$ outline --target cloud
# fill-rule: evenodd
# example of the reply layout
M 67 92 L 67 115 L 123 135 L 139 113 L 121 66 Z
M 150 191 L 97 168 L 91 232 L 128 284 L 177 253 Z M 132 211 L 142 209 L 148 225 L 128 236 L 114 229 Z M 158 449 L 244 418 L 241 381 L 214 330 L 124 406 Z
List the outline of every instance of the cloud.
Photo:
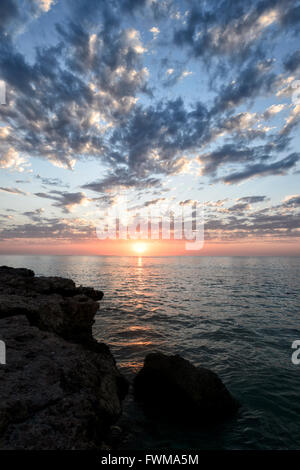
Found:
M 38 174 L 34 177 L 38 180 L 44 185 L 49 186 L 68 186 L 68 185 L 58 178 L 51 178 L 43 177 Z
M 267 94 L 274 90 L 277 77 L 273 72 L 271 72 L 272 61 L 268 60 L 260 62 L 252 63 L 241 70 L 239 74 L 234 81 L 227 85 L 223 85 L 218 95 L 215 99 L 214 105 L 211 111 L 212 115 L 220 113 L 231 109 L 241 104 L 246 100 L 252 99 L 262 93 Z
M 0 5 L 0 33 L 2 32 L 7 35 L 14 36 L 23 32 L 30 22 L 37 19 L 40 15 L 49 11 L 55 0 L 1 0 Z
M 95 228 L 93 224 L 83 220 L 77 219 L 65 220 L 61 220 L 54 218 L 50 219 L 42 219 L 44 220 L 29 223 L 16 225 L 11 227 L 2 228 L 0 231 L 0 240 L 25 239 L 37 239 L 66 240 L 89 240 L 95 237 Z
M 266 201 L 267 200 L 267 196 L 245 196 L 247 197 L 242 197 L 237 200 L 239 202 L 245 203 L 254 204 Z
M 230 163 L 245 163 L 249 160 L 255 158 L 256 154 L 261 153 L 261 146 L 259 149 L 246 147 L 241 149 L 238 145 L 232 144 L 226 144 L 215 151 L 208 153 L 203 154 L 199 157 L 199 161 L 204 165 L 201 171 L 202 176 L 203 175 L 215 176 L 220 166 L 223 166 Z
M 278 50 L 269 46 L 281 41 L 284 34 L 296 34 L 299 17 L 295 2 L 274 0 L 253 1 L 250 5 L 241 0 L 228 0 L 207 2 L 183 1 L 178 15 L 178 3 L 130 0 L 114 0 L 110 2 L 67 0 L 49 46 L 32 47 L 29 55 L 22 53 L 25 48 L 13 39 L 14 30 L 48 12 L 56 2 L 49 0 L 25 0 L 21 2 L 3 0 L 0 4 L 0 76 L 7 84 L 7 106 L 0 106 L 0 115 L 3 125 L 0 129 L 0 167 L 16 171 L 23 171 L 35 157 L 50 160 L 54 165 L 76 171 L 76 160 L 101 162 L 101 175 L 94 174 L 82 187 L 98 194 L 93 200 L 99 204 L 111 204 L 119 190 L 159 191 L 168 176 L 176 176 L 188 171 L 191 162 L 202 163 L 202 175 L 212 182 L 221 181 L 233 184 L 252 177 L 283 174 L 297 166 L 298 154 L 291 151 L 292 133 L 299 121 L 299 107 L 276 101 L 263 112 L 261 103 L 253 110 L 252 105 L 257 98 L 291 97 L 293 74 L 299 70 L 299 50 L 283 61 L 273 59 Z M 53 205 L 67 212 L 89 201 L 84 192 L 47 191 L 52 188 L 63 189 L 62 180 L 36 175 L 38 182 L 50 188 L 41 190 L 36 195 L 50 200 Z M 198 75 L 189 80 L 175 90 L 186 94 L 176 99 L 174 90 L 165 90 L 191 75 L 191 70 L 199 71 L 202 89 L 192 96 Z M 143 29 L 153 34 L 159 54 L 151 56 L 144 42 Z M 290 109 L 290 113 L 281 131 L 272 127 L 286 118 L 278 113 Z M 157 64 L 159 81 L 153 85 L 152 59 Z M 255 201 L 237 201 L 235 212 L 242 207 Z M 60 5 L 58 1 L 57 7 L 44 20 L 50 20 Z M 181 49 L 169 54 L 174 44 Z
M 18 7 L 17 3 L 11 0 L 2 0 L 0 3 L 0 31 L 4 29 L 8 25 L 15 19 L 18 17 L 19 13 Z
M 148 70 L 143 66 L 141 58 L 145 51 L 138 31 L 134 28 L 112 31 L 108 34 L 105 29 L 97 33 L 90 34 L 78 24 L 70 23 L 69 26 L 56 26 L 61 41 L 53 47 L 37 49 L 36 57 L 31 64 L 17 51 L 13 42 L 7 37 L 0 42 L 0 61 L 1 77 L 7 83 L 7 99 L 9 106 L 0 106 L 0 116 L 4 124 L 11 127 L 8 135 L 1 136 L 1 148 L 13 147 L 18 153 L 47 159 L 57 166 L 72 169 L 77 159 L 88 155 L 101 159 L 105 154 L 105 141 L 103 135 L 106 130 L 121 123 L 138 101 L 137 93 L 144 93 L 150 96 L 151 92 L 147 86 Z
M 159 180 L 155 178 L 151 177 L 138 178 L 134 173 L 130 174 L 125 170 L 120 168 L 115 170 L 113 174 L 109 174 L 101 180 L 97 180 L 86 184 L 81 187 L 84 189 L 88 189 L 98 193 L 105 193 L 114 191 L 118 191 L 126 189 L 138 189 L 153 188 L 159 184 Z
M 291 72 L 293 73 L 297 71 L 300 66 L 300 49 L 298 49 L 285 60 L 284 65 L 285 69 L 289 72 Z
M 23 191 L 17 188 L 0 187 L 0 191 L 3 192 L 5 192 L 16 195 L 26 195 L 28 194 Z
M 153 27 L 149 30 L 153 35 L 153 40 L 156 40 L 160 32 L 159 28 L 155 27 Z
M 174 100 L 163 101 L 147 108 L 138 105 L 120 131 L 112 132 L 111 143 L 117 150 L 113 153 L 113 146 L 110 152 L 115 163 L 128 166 L 127 175 L 132 179 L 133 174 L 137 178 L 147 178 L 151 175 L 173 175 L 185 171 L 188 161 L 183 155 L 184 151 L 196 148 L 199 142 L 203 137 L 207 128 L 207 110 L 201 103 L 196 103 L 190 111 L 186 110 L 181 98 Z M 120 169 L 122 177 L 127 174 Z M 122 155 L 126 155 L 126 160 L 122 159 Z
M 275 105 L 276 104 L 272 105 L 263 113 L 263 118 L 267 120 L 272 118 L 274 116 L 281 112 L 282 110 L 286 108 L 286 104 L 279 104 Z
M 288 156 L 280 160 L 273 163 L 266 164 L 262 163 L 254 164 L 247 165 L 246 168 L 239 172 L 235 172 L 223 177 L 219 179 L 228 184 L 239 183 L 247 179 L 260 176 L 281 175 L 285 174 L 298 163 L 300 157 L 300 153 L 293 153 Z
M 163 198 L 158 198 L 147 201 L 143 204 L 143 207 L 148 207 L 154 205 L 156 205 L 166 200 L 166 198 L 161 197 Z
M 300 195 L 292 195 L 290 196 L 286 196 L 286 198 L 284 200 L 284 206 L 300 207 Z
M 228 212 L 243 213 L 247 210 L 249 210 L 250 206 L 248 203 L 244 202 L 245 203 L 240 202 L 240 203 L 235 204 L 227 209 Z
M 51 8 L 52 6 L 55 2 L 55 0 L 36 0 L 37 5 L 38 3 L 39 8 L 41 8 L 44 12 L 48 12 Z
M 172 68 L 168 68 L 166 71 L 167 79 L 163 81 L 163 86 L 166 87 L 171 87 L 177 84 L 185 78 L 193 74 L 193 72 L 185 69 L 183 70 L 180 68 L 176 70 Z
M 23 215 L 28 217 L 32 220 L 36 222 L 41 220 L 41 217 L 45 210 L 42 208 L 40 208 L 33 211 L 27 211 L 23 213 Z
M 87 204 L 88 200 L 83 192 L 70 193 L 54 190 L 49 193 L 44 193 L 40 192 L 35 194 L 35 196 L 52 200 L 56 201 L 53 206 L 60 208 L 66 213 L 70 212 L 77 206 Z
M 11 147 L 7 151 L 7 152 L 1 155 L 0 156 L 0 168 L 5 169 L 7 169 L 19 172 L 24 172 L 28 166 L 30 166 L 26 158 L 20 156 L 18 152 Z
M 294 0 L 287 0 L 284 4 L 279 0 L 254 1 L 250 5 L 241 0 L 232 1 L 225 0 L 221 2 L 215 1 L 207 3 L 191 2 L 191 8 L 185 22 L 177 28 L 174 34 L 174 44 L 180 47 L 186 47 L 194 57 L 201 57 L 210 63 L 214 57 L 223 60 L 225 56 L 230 62 L 239 64 L 243 62 L 253 54 L 262 54 L 262 40 L 266 41 L 272 30 L 283 30 L 292 25 L 291 19 L 294 18 L 293 25 L 297 25 L 299 19 L 298 10 L 294 8 Z
M 196 202 L 197 201 L 190 199 L 186 199 L 188 200 L 180 201 L 179 204 L 181 206 L 191 206 L 195 204 Z

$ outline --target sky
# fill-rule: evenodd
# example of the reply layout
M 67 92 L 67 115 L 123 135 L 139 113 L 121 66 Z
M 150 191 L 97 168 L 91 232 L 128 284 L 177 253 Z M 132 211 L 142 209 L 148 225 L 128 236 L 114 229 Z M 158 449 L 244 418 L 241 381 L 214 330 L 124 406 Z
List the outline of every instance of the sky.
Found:
M 296 0 L 223 1 L 163 0 L 0 0 L 0 81 L 5 90 L 5 103 L 0 104 L 0 253 L 72 254 L 155 255 L 300 255 L 300 154 L 299 150 L 300 88 L 300 2 Z M 129 213 L 133 218 L 148 210 L 165 215 L 167 207 L 190 210 L 197 204 L 203 208 L 204 244 L 200 251 L 186 251 L 184 240 L 150 240 L 142 245 L 133 240 L 102 240 L 97 237 L 97 228 L 126 197 Z

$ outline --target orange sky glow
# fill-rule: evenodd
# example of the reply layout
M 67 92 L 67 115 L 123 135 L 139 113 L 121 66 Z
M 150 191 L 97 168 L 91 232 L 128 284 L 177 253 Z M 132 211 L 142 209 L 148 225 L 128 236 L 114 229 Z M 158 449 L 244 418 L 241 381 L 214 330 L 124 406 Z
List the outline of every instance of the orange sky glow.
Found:
M 299 239 L 282 240 L 266 239 L 262 240 L 258 239 L 231 241 L 214 241 L 212 240 L 204 242 L 204 247 L 198 251 L 186 251 L 184 240 L 92 240 L 76 242 L 68 240 L 57 240 L 35 239 L 25 240 L 9 240 L 0 242 L 0 254 L 23 254 L 56 255 L 91 255 L 126 256 L 217 256 L 293 256 L 300 255 L 300 244 Z

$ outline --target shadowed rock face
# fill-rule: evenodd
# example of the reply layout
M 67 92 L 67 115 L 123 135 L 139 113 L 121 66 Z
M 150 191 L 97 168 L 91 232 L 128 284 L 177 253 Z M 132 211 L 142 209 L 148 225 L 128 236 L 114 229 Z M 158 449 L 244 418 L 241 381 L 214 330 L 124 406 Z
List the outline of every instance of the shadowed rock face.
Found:
M 213 372 L 204 368 L 198 368 L 178 355 L 169 356 L 159 353 L 154 353 L 146 356 L 144 366 L 135 378 L 134 385 L 135 398 L 143 404 L 147 412 L 163 415 L 192 424 L 200 424 L 218 421 L 233 415 L 239 407 L 238 403 L 231 395 L 218 376 Z
M 101 299 L 103 294 L 88 288 L 76 287 L 72 280 L 58 278 L 36 278 L 31 270 L 0 267 L 0 339 L 6 343 L 6 365 L 0 365 L 0 449 L 95 449 L 100 447 L 109 428 L 117 419 L 121 412 L 121 402 L 127 392 L 127 382 L 118 371 L 114 359 L 106 345 L 97 343 L 92 337 L 93 318 L 98 308 L 97 300 Z
M 0 318 L 17 315 L 25 315 L 31 324 L 39 327 L 40 329 L 53 332 L 68 340 L 79 342 L 87 342 L 92 341 L 92 327 L 95 315 L 99 307 L 96 301 L 102 299 L 103 293 L 90 288 L 76 287 L 73 280 L 56 277 L 34 277 L 33 271 L 25 269 L 18 269 L 2 266 L 0 270 Z

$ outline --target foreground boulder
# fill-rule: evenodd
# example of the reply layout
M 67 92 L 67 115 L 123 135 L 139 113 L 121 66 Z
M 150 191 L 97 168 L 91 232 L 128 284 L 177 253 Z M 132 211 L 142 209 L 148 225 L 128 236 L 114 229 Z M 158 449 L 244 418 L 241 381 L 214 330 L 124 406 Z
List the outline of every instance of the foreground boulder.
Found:
M 208 421 L 213 422 L 221 420 L 234 414 L 239 407 L 238 403 L 231 395 L 218 376 L 213 372 L 204 368 L 198 368 L 178 355 L 170 356 L 159 353 L 153 353 L 146 356 L 143 368 L 134 379 L 134 390 L 135 398 L 143 404 L 146 411 L 156 414 L 163 415 L 195 424 L 201 424 Z
M 0 449 L 98 449 L 104 443 L 110 427 L 119 418 L 121 411 L 121 403 L 127 391 L 127 383 L 118 370 L 108 347 L 92 339 L 92 325 L 94 315 L 98 308 L 96 300 L 101 298 L 103 294 L 93 290 L 76 287 L 72 280 L 57 278 L 35 278 L 32 271 L 2 267 L 0 271 L 0 340 L 4 341 L 6 346 L 6 365 L 0 365 Z

